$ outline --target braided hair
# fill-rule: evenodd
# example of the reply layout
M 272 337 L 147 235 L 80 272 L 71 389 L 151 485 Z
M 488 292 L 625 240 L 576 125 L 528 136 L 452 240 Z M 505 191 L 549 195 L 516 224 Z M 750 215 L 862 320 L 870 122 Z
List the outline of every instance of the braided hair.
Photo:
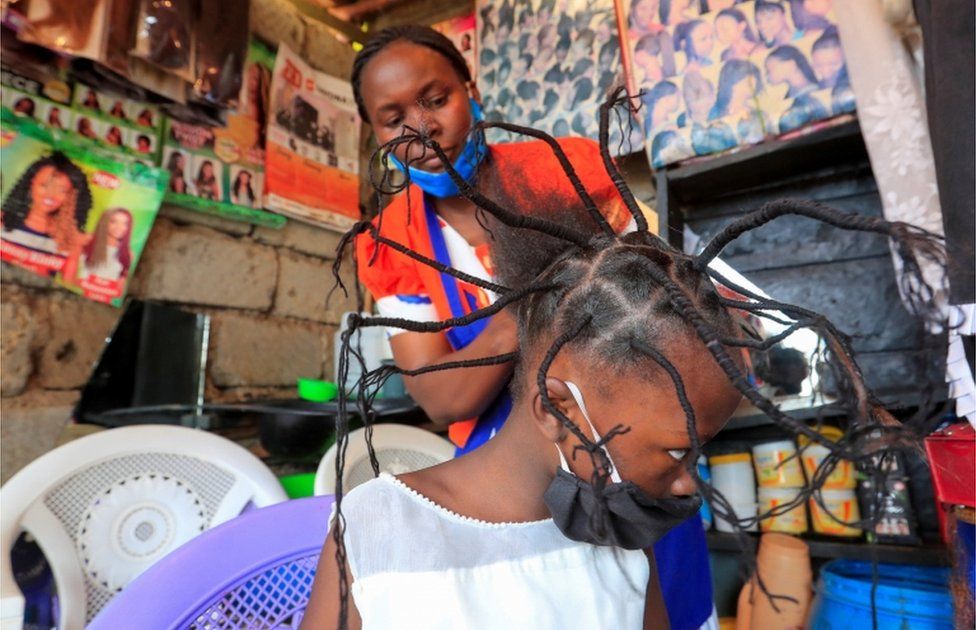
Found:
M 354 59 L 351 76 L 354 98 L 361 118 L 368 122 L 369 118 L 361 90 L 362 75 L 370 60 L 389 45 L 399 41 L 404 41 L 429 48 L 445 57 L 450 62 L 464 84 L 472 81 L 470 70 L 462 54 L 446 36 L 430 27 L 417 25 L 401 25 L 389 27 L 380 31 L 370 38 Z
M 619 423 L 596 442 L 552 402 L 546 388 L 547 372 L 561 351 L 568 348 L 613 365 L 656 365 L 684 411 L 691 448 L 683 463 L 717 516 L 731 523 L 741 535 L 757 521 L 783 514 L 812 499 L 824 507 L 820 490 L 841 459 L 849 460 L 878 480 L 890 473 L 889 461 L 900 450 L 915 449 L 928 420 L 898 424 L 868 389 L 848 338 L 821 314 L 806 308 L 769 299 L 731 281 L 709 265 L 729 243 L 745 233 L 786 215 L 802 216 L 844 229 L 878 234 L 889 239 L 903 267 L 902 290 L 912 311 L 925 320 L 941 323 L 944 314 L 932 304 L 938 289 L 929 285 L 921 272 L 925 260 L 945 266 L 944 250 L 939 238 L 912 225 L 843 212 L 808 200 L 774 200 L 730 223 L 695 256 L 683 254 L 649 232 L 646 220 L 612 159 L 608 146 L 610 115 L 623 105 L 632 106 L 620 88 L 600 108 L 600 151 L 603 165 L 634 220 L 637 231 L 620 237 L 612 231 L 554 138 L 536 130 L 505 123 L 478 123 L 480 129 L 495 127 L 547 141 L 582 202 L 579 216 L 540 216 L 536 208 L 508 208 L 470 185 L 457 173 L 436 141 L 412 129 L 380 149 L 390 151 L 401 142 L 418 142 L 436 154 L 462 194 L 486 214 L 499 281 L 493 283 L 464 273 L 381 235 L 382 210 L 376 222 L 360 222 L 342 239 L 334 271 L 339 288 L 342 251 L 355 236 L 368 234 L 378 247 L 388 247 L 410 258 L 473 285 L 495 292 L 500 297 L 491 305 L 464 316 L 437 322 L 417 322 L 399 318 L 351 316 L 343 337 L 337 377 L 344 384 L 352 361 L 357 361 L 364 373 L 356 385 L 360 418 L 366 423 L 367 445 L 375 474 L 380 470 L 370 440 L 371 402 L 382 383 L 393 374 L 412 375 L 517 361 L 518 383 L 530 380 L 532 368 L 543 407 L 573 433 L 593 463 L 592 482 L 599 498 L 610 477 L 611 464 L 602 447 L 629 428 Z M 798 497 L 759 515 L 739 518 L 728 500 L 698 476 L 696 462 L 701 449 L 695 413 L 679 371 L 662 350 L 680 334 L 697 338 L 737 391 L 782 428 L 830 451 Z M 839 385 L 839 398 L 831 405 L 849 418 L 849 428 L 841 440 L 832 442 L 814 428 L 785 414 L 750 381 L 741 361 L 743 350 L 762 354 L 801 328 L 814 331 L 822 341 L 824 361 Z M 351 342 L 360 327 L 391 326 L 415 332 L 436 333 L 487 318 L 510 306 L 515 310 L 520 343 L 518 352 L 406 370 L 387 365 L 368 372 L 361 351 Z M 349 422 L 347 393 L 340 387 L 336 468 L 336 520 L 332 529 L 340 578 L 340 627 L 346 627 L 349 590 L 344 542 L 343 477 Z M 737 310 L 782 324 L 781 332 L 762 340 L 738 334 L 730 311 Z M 868 514 L 879 514 L 884 491 L 879 491 Z M 758 585 L 773 603 L 783 597 L 770 592 L 758 575 Z M 533 248 L 547 255 L 524 255 L 529 232 Z M 715 286 L 724 286 L 733 297 L 724 297 Z M 742 535 L 743 551 L 754 544 Z M 754 563 L 754 555 L 745 553 L 746 563 Z M 596 517 L 592 526 L 603 527 Z

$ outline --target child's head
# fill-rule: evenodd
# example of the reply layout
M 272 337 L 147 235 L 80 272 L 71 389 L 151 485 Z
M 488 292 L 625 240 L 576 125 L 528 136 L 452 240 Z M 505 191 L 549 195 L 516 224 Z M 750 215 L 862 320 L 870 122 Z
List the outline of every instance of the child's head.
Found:
M 479 100 L 479 96 L 464 57 L 446 36 L 428 27 L 408 25 L 388 28 L 376 33 L 358 54 L 353 65 L 351 80 L 356 103 L 362 118 L 370 123 L 379 144 L 385 144 L 401 135 L 405 127 L 424 132 L 439 143 L 453 162 L 463 148 L 473 120 L 469 99 Z M 424 155 L 424 159 L 414 165 L 425 170 L 442 170 L 442 163 L 432 152 L 422 153 L 422 147 L 413 148 L 414 154 L 408 155 L 411 147 L 402 143 L 392 153 L 405 164 Z
M 845 66 L 845 61 L 838 34 L 835 29 L 827 29 L 814 43 L 811 50 L 812 66 L 821 87 L 832 87 L 836 85 L 837 80 Z
M 695 269 L 692 259 L 672 249 L 647 232 L 636 232 L 619 239 L 596 237 L 589 248 L 566 247 L 549 238 L 536 239 L 532 249 L 547 251 L 543 256 L 526 256 L 524 236 L 501 228 L 492 230 L 495 236 L 493 255 L 500 281 L 507 286 L 550 285 L 547 290 L 529 295 L 518 304 L 516 315 L 519 332 L 520 357 L 512 387 L 515 406 L 524 408 L 551 442 L 561 441 L 570 431 L 543 405 L 542 387 L 553 404 L 580 428 L 588 426 L 564 383 L 571 382 L 581 390 L 591 422 L 602 436 L 619 424 L 631 429 L 612 441 L 611 454 L 622 475 L 655 497 L 693 495 L 696 486 L 681 461 L 692 447 L 687 431 L 687 420 L 668 372 L 651 356 L 658 352 L 682 375 L 686 394 L 695 410 L 699 442 L 707 440 L 722 427 L 742 397 L 698 337 L 687 315 L 672 303 L 660 279 L 665 278 L 686 295 L 690 306 L 724 336 L 736 337 L 735 326 L 707 275 Z M 536 275 L 541 261 L 556 259 Z

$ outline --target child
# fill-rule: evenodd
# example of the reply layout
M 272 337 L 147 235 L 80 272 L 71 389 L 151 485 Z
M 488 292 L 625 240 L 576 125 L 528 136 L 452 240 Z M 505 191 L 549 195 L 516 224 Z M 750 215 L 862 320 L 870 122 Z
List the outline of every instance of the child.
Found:
M 667 628 L 668 622 L 656 578 L 652 547 L 667 531 L 698 511 L 696 463 L 701 444 L 721 429 L 744 395 L 784 427 L 831 449 L 833 456 L 865 462 L 879 453 L 855 441 L 890 420 L 865 387 L 846 340 L 819 314 L 766 300 L 732 300 L 720 297 L 710 275 L 739 293 L 749 293 L 706 269 L 710 261 L 737 236 L 787 213 L 808 216 L 841 228 L 878 232 L 894 239 L 919 297 L 927 292 L 917 271 L 917 255 L 939 255 L 928 236 L 910 227 L 797 202 L 775 202 L 730 224 L 696 257 L 685 256 L 650 234 L 629 191 L 619 183 L 621 194 L 640 229 L 623 237 L 579 231 L 587 215 L 571 216 L 557 207 L 532 208 L 529 215 L 499 205 L 468 186 L 462 192 L 490 215 L 497 277 L 505 286 L 474 278 L 467 281 L 502 295 L 494 305 L 450 321 L 435 323 L 392 318 L 353 319 L 351 326 L 382 325 L 429 333 L 466 325 L 512 304 L 518 328 L 518 363 L 512 384 L 513 412 L 494 438 L 470 454 L 435 467 L 396 477 L 384 475 L 355 489 L 343 502 L 340 482 L 338 516 L 321 558 L 316 586 L 302 627 L 339 627 L 550 628 Z M 746 380 L 739 348 L 763 348 L 768 344 L 741 338 L 728 311 L 730 306 L 759 314 L 774 309 L 821 333 L 851 387 L 845 401 L 859 432 L 838 445 L 782 414 Z M 504 355 L 430 366 L 428 371 L 479 367 L 508 358 Z M 702 485 L 721 517 L 729 516 L 729 504 Z M 395 247 L 364 222 L 352 232 L 370 232 L 380 245 Z M 338 469 L 346 426 L 340 418 Z M 346 369 L 351 352 L 347 341 L 339 371 Z M 452 179 L 462 176 L 439 154 Z M 622 181 L 608 158 L 607 169 L 615 182 Z M 536 235 L 528 257 L 526 228 Z M 439 272 L 459 275 L 458 270 L 440 265 Z

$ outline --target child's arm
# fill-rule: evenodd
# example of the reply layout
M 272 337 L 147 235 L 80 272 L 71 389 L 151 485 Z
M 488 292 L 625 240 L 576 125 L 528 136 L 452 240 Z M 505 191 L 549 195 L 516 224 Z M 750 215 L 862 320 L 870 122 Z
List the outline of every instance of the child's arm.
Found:
M 660 586 L 656 562 L 652 548 L 645 550 L 649 564 L 649 576 L 645 599 L 644 630 L 670 630 L 669 618 Z
M 339 591 L 339 572 L 336 560 L 336 543 L 330 530 L 318 563 L 316 575 L 308 605 L 301 623 L 300 630 L 321 630 L 338 628 L 340 604 Z M 361 630 L 362 621 L 350 592 L 348 603 L 348 630 Z M 352 576 L 347 562 L 345 572 L 351 590 Z

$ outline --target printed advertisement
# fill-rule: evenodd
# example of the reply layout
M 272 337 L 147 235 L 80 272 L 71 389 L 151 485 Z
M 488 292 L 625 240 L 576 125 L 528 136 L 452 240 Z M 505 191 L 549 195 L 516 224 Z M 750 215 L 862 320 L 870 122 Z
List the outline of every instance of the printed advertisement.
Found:
M 854 98 L 830 0 L 815 3 L 790 0 L 704 0 L 700 3 L 653 0 L 615 0 L 625 33 L 628 84 L 632 94 L 641 92 L 642 118 L 650 159 L 655 169 L 691 157 L 717 153 L 799 130 L 819 121 L 854 111 Z
M 0 168 L 0 222 L 0 259 L 43 276 L 54 278 L 57 283 L 92 300 L 120 306 L 147 239 L 164 194 L 167 174 L 163 171 L 140 163 L 114 159 L 111 154 L 102 155 L 62 134 L 51 135 L 35 123 L 5 114 L 0 136 L 3 159 Z
M 266 208 L 288 216 L 342 230 L 346 229 L 360 218 L 359 201 L 359 144 L 360 122 L 349 83 L 314 70 L 286 46 L 280 45 L 278 51 L 271 86 L 271 102 L 266 151 Z
M 476 22 L 475 13 L 464 16 L 450 19 L 432 25 L 432 28 L 448 37 L 462 54 L 466 61 L 472 77 L 476 77 L 477 59 L 476 34 Z
M 598 140 L 599 124 L 598 111 L 608 92 L 623 81 L 618 32 L 613 0 L 530 0 L 512 3 L 507 0 L 479 0 L 477 4 L 479 61 L 477 78 L 486 119 L 523 125 L 544 131 L 556 137 L 577 136 Z M 611 119 L 609 143 L 613 153 L 619 155 L 639 150 L 643 142 L 639 126 L 630 117 L 620 121 Z M 525 138 L 497 130 L 490 130 L 485 134 L 489 143 L 525 140 Z
M 258 41 L 252 41 L 245 62 L 238 109 L 226 116 L 226 127 L 195 126 L 168 118 L 163 140 L 162 165 L 170 174 L 166 200 L 175 204 L 243 220 L 285 222 L 285 218 L 260 211 L 264 204 L 265 132 L 271 71 L 275 54 Z M 261 214 L 268 218 L 260 220 Z

